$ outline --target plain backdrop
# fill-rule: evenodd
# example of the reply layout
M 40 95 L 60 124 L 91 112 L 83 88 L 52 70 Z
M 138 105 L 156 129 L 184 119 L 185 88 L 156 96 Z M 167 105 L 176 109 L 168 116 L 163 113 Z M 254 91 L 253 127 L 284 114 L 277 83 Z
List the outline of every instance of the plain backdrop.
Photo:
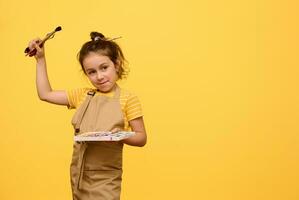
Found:
M 121 46 L 128 61 L 131 72 L 127 80 L 119 82 L 121 86 L 137 94 L 142 103 L 149 143 L 143 148 L 126 146 L 124 150 L 124 170 L 122 190 L 122 200 L 131 200 L 197 199 L 206 200 L 299 200 L 298 121 L 299 114 L 298 75 L 298 47 L 299 43 L 298 2 L 290 0 L 263 0 L 259 1 L 245 0 L 154 0 L 148 1 L 128 0 L 104 1 L 100 0 L 72 1 L 57 0 L 45 1 L 30 0 L 26 1 L 0 1 L 1 67 L 0 79 L 1 103 L 0 118 L 1 128 L 0 151 L 0 200 L 61 200 L 71 199 L 69 168 L 72 150 L 73 130 L 70 122 L 74 111 L 65 107 L 48 104 L 38 99 L 35 86 L 35 62 L 33 58 L 25 57 L 23 52 L 30 39 L 43 36 L 60 25 L 63 30 L 46 43 L 46 48 L 49 78 L 54 89 L 68 89 L 90 86 L 75 57 L 82 44 L 89 40 L 90 31 L 100 31 L 108 37 L 123 37 L 117 41 Z

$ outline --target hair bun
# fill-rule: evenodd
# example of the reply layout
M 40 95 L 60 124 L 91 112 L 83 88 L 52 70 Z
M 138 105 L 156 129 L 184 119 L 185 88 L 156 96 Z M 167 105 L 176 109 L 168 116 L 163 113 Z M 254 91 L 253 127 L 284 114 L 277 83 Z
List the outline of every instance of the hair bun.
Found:
M 102 40 L 106 40 L 105 36 L 101 33 L 97 32 L 91 32 L 90 35 L 92 41 Z

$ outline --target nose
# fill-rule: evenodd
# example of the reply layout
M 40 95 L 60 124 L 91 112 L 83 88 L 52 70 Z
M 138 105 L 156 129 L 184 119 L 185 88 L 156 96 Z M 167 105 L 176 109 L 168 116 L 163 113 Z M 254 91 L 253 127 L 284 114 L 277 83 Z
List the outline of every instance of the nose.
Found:
M 97 78 L 98 80 L 102 80 L 103 78 L 103 74 L 99 72 L 98 74 L 97 72 Z

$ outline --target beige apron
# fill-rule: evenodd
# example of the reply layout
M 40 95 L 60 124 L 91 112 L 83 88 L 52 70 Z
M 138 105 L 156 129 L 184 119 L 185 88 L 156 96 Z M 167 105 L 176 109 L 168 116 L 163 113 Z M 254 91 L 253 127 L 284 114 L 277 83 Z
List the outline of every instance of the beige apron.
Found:
M 122 174 L 122 155 L 123 143 L 119 142 L 75 142 L 74 145 L 73 155 L 71 165 L 71 182 L 73 197 L 74 200 L 119 200 L 120 198 Z M 78 109 L 73 118 L 72 123 L 75 129 L 76 134 L 92 131 L 109 131 L 115 128 L 124 129 L 124 120 L 119 98 L 120 96 L 120 88 L 116 85 L 114 96 L 110 97 L 100 95 L 98 96 L 94 96 L 95 92 L 93 91 L 88 92 L 86 99 Z

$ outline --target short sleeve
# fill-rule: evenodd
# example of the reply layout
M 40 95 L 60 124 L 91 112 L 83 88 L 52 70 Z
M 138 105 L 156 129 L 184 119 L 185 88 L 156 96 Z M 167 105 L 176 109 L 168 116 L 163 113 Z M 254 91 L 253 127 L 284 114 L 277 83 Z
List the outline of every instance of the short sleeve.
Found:
M 136 95 L 132 94 L 129 96 L 128 97 L 127 102 L 125 106 L 125 110 L 128 122 L 129 121 L 135 119 L 139 117 L 142 117 L 143 115 L 142 111 L 142 107 L 139 99 Z
M 67 96 L 69 104 L 68 109 L 72 109 L 76 108 L 82 103 L 85 98 L 86 95 L 89 90 L 88 88 L 81 88 L 77 89 L 67 90 Z

